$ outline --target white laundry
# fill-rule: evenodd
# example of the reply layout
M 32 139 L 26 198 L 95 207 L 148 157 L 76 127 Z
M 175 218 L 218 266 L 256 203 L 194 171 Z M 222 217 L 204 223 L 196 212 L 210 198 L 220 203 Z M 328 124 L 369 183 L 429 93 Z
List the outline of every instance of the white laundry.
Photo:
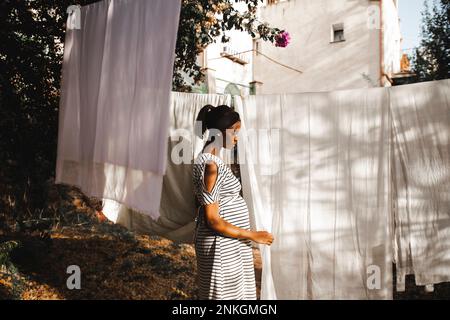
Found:
M 237 142 L 241 157 L 245 157 L 245 164 L 240 163 L 244 196 L 254 215 L 257 228 L 270 231 L 276 239 L 270 247 L 261 246 L 263 263 L 261 299 L 392 299 L 391 240 L 390 235 L 388 187 L 389 144 L 388 89 L 378 88 L 320 93 L 249 96 L 244 98 L 243 102 L 236 104 L 243 120 L 243 137 Z M 378 282 L 372 283 L 370 275 L 379 272 Z M 257 143 L 250 138 L 256 132 Z
M 80 28 L 66 28 L 61 95 L 56 176 L 56 182 L 77 185 L 87 194 L 124 203 L 154 218 L 159 217 L 159 205 L 167 159 L 166 155 L 167 145 L 165 139 L 168 131 L 169 115 L 168 110 L 181 0 L 105 0 L 81 7 Z
M 393 154 L 392 172 L 394 194 L 395 242 L 397 277 L 397 290 L 405 290 L 405 275 L 414 273 L 416 285 L 428 285 L 428 291 L 432 284 L 450 281 L 450 79 L 395 87 L 391 88 L 390 101 L 392 118 Z
M 194 133 L 195 120 L 200 110 L 204 105 L 209 104 L 216 106 L 222 104 L 231 104 L 231 95 L 209 94 L 200 94 L 172 92 L 169 110 L 170 120 L 169 135 L 167 139 L 168 148 L 166 173 L 163 178 L 162 187 L 162 193 L 159 210 L 160 217 L 156 220 L 120 204 L 108 212 L 110 216 L 117 216 L 116 222 L 132 230 L 142 233 L 159 235 L 175 241 L 192 242 L 195 223 L 196 210 L 194 200 L 194 193 L 192 183 L 192 165 L 194 157 L 200 152 L 205 142 L 198 138 Z M 221 158 L 226 159 L 227 155 L 222 148 Z M 183 149 L 182 157 L 178 157 Z

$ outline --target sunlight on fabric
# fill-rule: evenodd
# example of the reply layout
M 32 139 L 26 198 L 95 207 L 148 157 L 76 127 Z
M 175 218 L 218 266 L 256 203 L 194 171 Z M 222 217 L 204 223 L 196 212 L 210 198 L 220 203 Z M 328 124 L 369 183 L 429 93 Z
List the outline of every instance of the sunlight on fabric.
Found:
M 392 285 L 388 199 L 388 154 L 389 138 L 388 95 L 385 88 L 368 90 L 356 90 L 325 93 L 251 96 L 236 104 L 242 114 L 245 130 L 278 129 L 280 136 L 280 170 L 270 175 L 262 175 L 260 165 L 257 160 L 241 166 L 244 196 L 252 208 L 258 229 L 267 229 L 273 233 L 276 239 L 270 248 L 261 246 L 264 265 L 261 299 L 392 299 Z M 368 288 L 367 282 L 373 265 L 380 269 L 380 288 Z M 256 154 L 252 144 L 246 144 L 244 139 L 239 141 L 239 152 L 248 157 Z M 254 191 L 256 185 L 259 191 Z
M 158 218 L 162 179 L 166 169 L 166 144 L 164 139 L 168 131 L 169 114 L 168 110 L 174 59 L 174 52 L 181 4 L 180 0 L 128 1 L 107 0 L 81 7 L 80 28 L 74 29 L 68 27 L 66 33 L 62 77 L 56 177 L 55 181 L 79 186 L 87 195 L 117 201 L 142 212 L 153 218 Z
M 450 80 L 436 81 L 395 87 L 391 89 L 391 106 L 393 134 L 393 177 L 395 208 L 394 215 L 396 227 L 395 232 L 395 243 L 397 270 L 397 290 L 405 290 L 405 275 L 414 274 L 417 285 L 430 285 L 442 282 L 450 281 L 450 143 Z
M 153 219 L 137 211 L 130 209 L 126 205 L 112 204 L 109 207 L 111 217 L 118 217 L 114 221 L 127 227 L 128 229 L 147 234 L 163 236 L 174 241 L 191 243 L 193 238 L 193 232 L 195 225 L 194 219 L 197 212 L 195 207 L 192 180 L 192 162 L 194 158 L 201 150 L 205 142 L 194 134 L 195 120 L 198 113 L 204 105 L 209 104 L 216 106 L 222 104 L 231 104 L 231 95 L 203 94 L 172 92 L 170 100 L 169 113 L 169 133 L 165 140 L 167 144 L 167 170 L 160 183 L 161 189 L 161 199 L 157 202 L 159 215 L 159 219 Z M 148 201 L 153 201 L 150 193 L 147 194 Z M 225 158 L 224 154 L 220 156 Z

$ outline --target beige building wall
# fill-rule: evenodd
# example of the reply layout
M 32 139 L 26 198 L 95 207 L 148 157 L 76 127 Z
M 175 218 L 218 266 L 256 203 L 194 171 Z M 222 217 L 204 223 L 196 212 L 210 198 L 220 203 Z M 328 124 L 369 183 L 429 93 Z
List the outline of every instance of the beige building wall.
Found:
M 358 0 L 288 0 L 262 6 L 259 11 L 260 19 L 289 32 L 291 36 L 291 43 L 285 48 L 279 48 L 270 43 L 254 39 L 254 49 L 281 63 L 302 71 L 300 73 L 269 61 L 266 57 L 254 51 L 253 60 L 253 80 L 263 83 L 258 85 L 257 94 L 330 91 L 334 90 L 373 87 L 390 84 L 382 82 L 381 60 L 395 72 L 400 62 L 400 49 L 398 21 L 395 0 L 384 0 L 382 4 L 384 9 L 390 11 L 383 13 L 384 20 L 380 15 L 380 1 Z M 334 29 L 338 29 L 343 25 L 345 41 L 334 41 Z M 389 26 L 389 35 L 381 34 L 381 24 Z M 381 42 L 388 43 L 389 50 L 381 49 Z

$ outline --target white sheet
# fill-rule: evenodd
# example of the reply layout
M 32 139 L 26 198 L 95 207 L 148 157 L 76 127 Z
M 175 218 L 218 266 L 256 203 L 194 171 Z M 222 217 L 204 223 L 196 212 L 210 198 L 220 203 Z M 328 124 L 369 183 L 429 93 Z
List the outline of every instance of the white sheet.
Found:
M 450 280 L 450 80 L 437 81 L 396 87 L 391 88 L 391 102 L 393 146 L 393 179 L 395 206 L 394 214 L 396 227 L 395 240 L 397 275 L 397 290 L 405 290 L 405 274 L 415 274 L 416 285 L 429 285 Z
M 244 196 L 250 207 L 258 228 L 270 231 L 274 234 L 275 240 L 271 247 L 262 246 L 263 269 L 261 299 L 392 299 L 392 262 L 389 214 L 388 181 L 389 137 L 388 100 L 387 88 L 370 89 L 317 93 L 249 96 L 241 103 L 236 104 L 243 120 L 242 138 L 238 141 Z M 259 131 L 257 143 L 250 143 L 249 136 Z M 379 286 L 369 277 L 378 271 Z M 378 289 L 369 288 L 368 281 Z M 244 155 L 246 164 L 242 164 Z
M 80 29 L 67 29 L 63 63 L 56 176 L 56 182 L 77 185 L 88 195 L 115 200 L 155 218 L 159 217 L 159 206 L 163 176 L 166 166 L 166 141 L 169 119 L 169 102 L 175 53 L 175 46 L 181 2 L 177 0 L 104 0 L 81 8 Z

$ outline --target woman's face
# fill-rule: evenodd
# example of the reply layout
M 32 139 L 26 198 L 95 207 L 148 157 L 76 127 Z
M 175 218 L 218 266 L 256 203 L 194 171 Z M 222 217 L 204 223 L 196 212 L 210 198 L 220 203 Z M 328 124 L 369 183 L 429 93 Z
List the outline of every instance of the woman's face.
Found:
M 232 149 L 237 143 L 238 139 L 238 134 L 241 127 L 241 123 L 242 122 L 238 121 L 237 122 L 233 124 L 230 128 L 226 129 L 224 136 L 225 141 L 223 141 L 224 146 L 228 149 Z

